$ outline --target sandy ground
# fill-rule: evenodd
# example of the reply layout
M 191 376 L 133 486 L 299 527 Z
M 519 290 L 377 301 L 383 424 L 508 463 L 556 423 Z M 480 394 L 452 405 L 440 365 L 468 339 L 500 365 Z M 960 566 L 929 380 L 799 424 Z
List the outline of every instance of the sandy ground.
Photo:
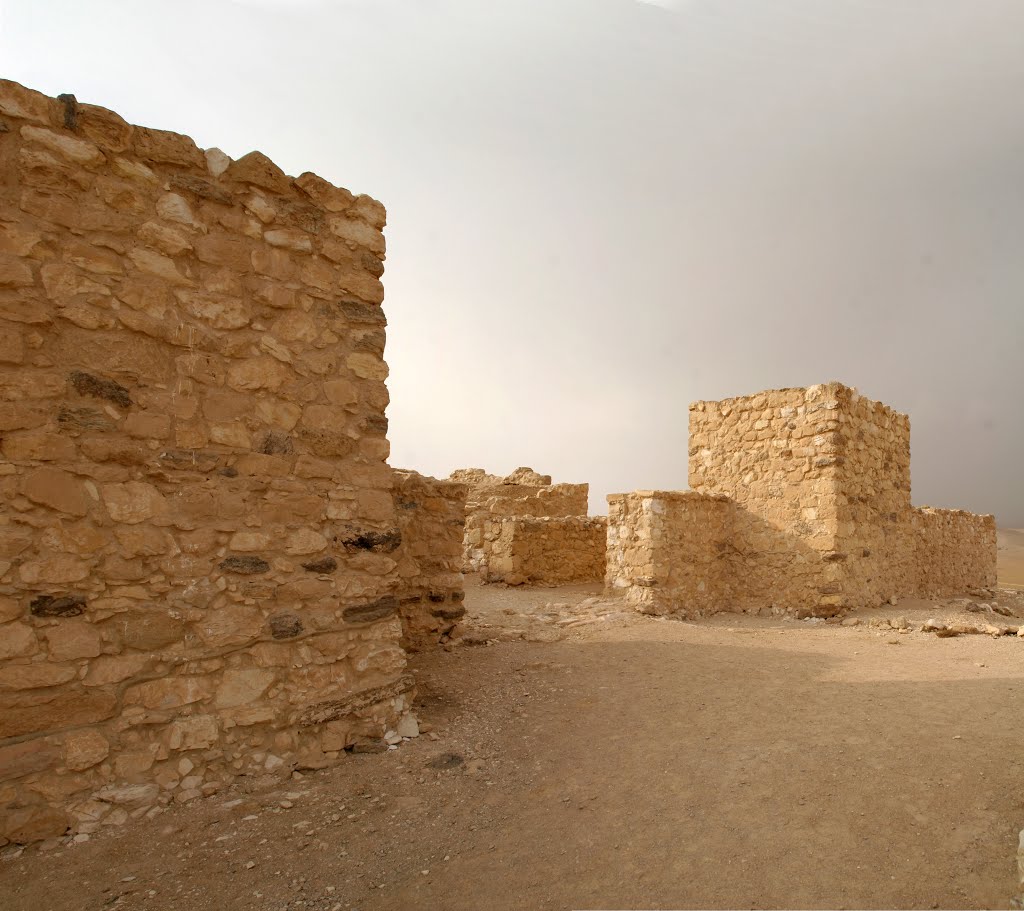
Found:
M 15 909 L 300 909 L 739 908 L 1006 908 L 1016 890 L 1015 845 L 1024 821 L 1024 638 L 974 635 L 951 638 L 878 626 L 888 618 L 917 628 L 930 617 L 978 621 L 965 602 L 910 602 L 863 614 L 860 626 L 722 615 L 697 623 L 639 617 L 593 598 L 597 587 L 527 591 L 469 585 L 468 645 L 414 657 L 420 692 L 418 714 L 432 730 L 384 755 L 353 755 L 336 768 L 296 778 L 275 790 L 248 794 L 239 788 L 94 837 L 84 844 L 6 852 L 0 866 L 0 908 Z M 1024 597 L 1006 593 L 999 601 L 1024 616 Z M 985 612 L 985 618 L 1014 626 L 1022 621 Z
M 1000 584 L 1024 589 L 1024 529 L 999 529 L 997 533 L 997 546 L 998 576 Z

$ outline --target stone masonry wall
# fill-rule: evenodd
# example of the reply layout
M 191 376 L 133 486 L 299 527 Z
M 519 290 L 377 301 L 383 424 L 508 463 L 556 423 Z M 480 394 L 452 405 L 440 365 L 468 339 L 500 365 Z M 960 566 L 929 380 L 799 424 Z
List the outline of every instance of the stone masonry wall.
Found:
M 691 618 L 721 610 L 731 596 L 731 570 L 727 549 L 733 528 L 735 507 L 727 497 L 684 491 L 639 491 L 629 494 L 609 495 L 606 588 L 610 593 L 621 595 L 643 613 L 656 614 L 680 613 Z
M 468 484 L 463 565 L 463 572 L 478 573 L 486 580 L 491 552 L 501 528 L 500 518 L 516 516 L 544 517 L 587 516 L 589 484 L 552 484 L 551 476 L 541 475 L 529 468 L 520 468 L 504 478 L 486 473 L 482 468 L 458 469 L 450 475 L 450 480 Z
M 916 594 L 923 597 L 939 597 L 976 591 L 980 593 L 996 588 L 996 525 L 993 515 L 978 515 L 963 511 L 924 507 L 914 509 L 911 514 L 909 559 L 913 560 L 913 575 L 916 585 Z
M 607 532 L 607 519 L 603 517 L 546 517 L 515 516 L 485 520 L 488 526 L 496 526 L 484 581 L 501 582 L 512 585 L 531 584 L 554 585 L 598 581 L 604 579 Z
M 403 629 L 403 645 L 411 649 L 420 649 L 448 641 L 465 612 L 463 579 L 461 566 L 465 519 L 467 485 L 424 476 L 412 471 L 395 471 L 393 492 L 402 542 L 396 553 L 400 583 L 399 598 Z
M 908 537 L 911 518 L 910 423 L 907 416 L 860 395 L 853 389 L 837 386 L 836 397 L 839 402 L 841 456 L 837 469 L 837 501 L 835 558 L 842 563 L 843 591 L 837 594 L 843 607 L 852 608 L 877 605 L 895 596 L 908 596 L 920 591 L 920 586 L 912 555 L 913 546 Z
M 718 402 L 696 402 L 690 409 L 689 486 L 698 493 L 724 495 L 731 505 L 723 539 L 714 538 L 718 554 L 712 560 L 695 522 L 717 536 L 724 528 L 700 513 L 694 500 L 682 511 L 674 495 L 643 493 L 611 497 L 608 587 L 621 590 L 644 610 L 688 613 L 715 610 L 830 615 L 850 608 L 874 606 L 895 597 L 956 594 L 988 588 L 995 584 L 995 535 L 993 518 L 955 511 L 914 510 L 910 497 L 910 427 L 908 418 L 837 382 L 801 389 L 774 390 Z M 706 584 L 695 592 L 696 577 Z M 671 582 L 670 568 L 681 582 Z
M 745 585 L 733 587 L 731 610 L 756 611 L 774 606 L 829 615 L 840 608 L 839 580 L 842 571 L 834 559 L 840 503 L 838 475 L 842 442 L 838 383 L 807 388 L 777 390 L 715 402 L 697 402 L 690 406 L 690 445 L 689 484 L 695 492 L 727 494 L 737 506 L 730 544 L 731 572 L 744 578 Z
M 382 275 L 384 208 L 308 173 L 293 180 L 257 151 L 233 161 L 216 149 L 202 151 L 186 136 L 130 125 L 112 112 L 63 96 L 58 100 L 0 81 L 0 595 L 0 844 L 96 828 L 211 793 L 236 775 L 287 774 L 292 766 L 328 763 L 359 737 L 379 737 L 410 705 L 412 681 L 406 674 L 396 596 L 398 532 L 388 467 Z

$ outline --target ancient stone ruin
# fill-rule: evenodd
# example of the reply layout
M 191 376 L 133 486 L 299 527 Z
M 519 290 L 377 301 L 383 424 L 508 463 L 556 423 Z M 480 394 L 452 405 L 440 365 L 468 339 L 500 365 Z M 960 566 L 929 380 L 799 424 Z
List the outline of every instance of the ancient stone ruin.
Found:
M 600 580 L 604 576 L 607 523 L 606 517 L 587 517 L 589 484 L 552 484 L 551 476 L 541 475 L 530 468 L 520 468 L 504 478 L 486 473 L 483 469 L 471 468 L 454 471 L 449 479 L 468 485 L 463 570 L 468 573 L 478 573 L 483 581 L 510 584 L 562 584 Z
M 780 612 L 827 617 L 847 609 L 877 605 L 891 599 L 914 596 L 940 597 L 993 588 L 996 582 L 995 518 L 961 511 L 912 507 L 910 476 L 910 425 L 907 417 L 836 382 L 802 389 L 782 389 L 716 402 L 697 402 L 690 406 L 689 491 L 643 491 L 609 496 L 607 588 L 649 613 L 695 616 L 719 611 Z
M 109 110 L 0 81 L 0 769 L 0 846 L 115 825 L 214 793 L 240 775 L 264 781 L 331 764 L 349 749 L 381 749 L 414 724 L 407 652 L 456 641 L 464 612 L 463 571 L 512 585 L 599 581 L 644 612 L 785 611 L 822 616 L 911 594 L 954 594 L 995 584 L 995 532 L 992 516 L 911 507 L 908 419 L 838 383 L 691 406 L 690 491 L 612 495 L 609 518 L 587 516 L 588 484 L 557 484 L 527 468 L 503 478 L 468 468 L 441 481 L 388 466 L 383 309 L 384 207 L 308 173 L 292 178 L 257 151 L 236 160 L 181 135 L 129 124 Z
M 90 830 L 212 793 L 237 775 L 287 775 L 294 768 L 323 766 L 362 741 L 375 744 L 409 712 L 413 690 L 402 643 L 421 647 L 446 638 L 463 609 L 460 566 L 465 490 L 460 485 L 392 471 L 388 464 L 383 311 L 384 207 L 308 173 L 292 179 L 258 151 L 233 161 L 217 149 L 200 150 L 189 137 L 128 124 L 113 112 L 63 96 L 55 100 L 7 81 L 0 83 L 0 497 L 0 844 Z

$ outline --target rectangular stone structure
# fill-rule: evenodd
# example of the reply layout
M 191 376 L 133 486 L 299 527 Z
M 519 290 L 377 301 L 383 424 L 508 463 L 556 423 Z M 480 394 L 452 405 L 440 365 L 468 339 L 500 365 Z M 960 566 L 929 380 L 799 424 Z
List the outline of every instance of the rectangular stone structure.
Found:
M 877 605 L 894 597 L 954 595 L 995 585 L 995 519 L 959 511 L 916 509 L 911 504 L 909 418 L 839 383 L 828 383 L 801 389 L 781 389 L 715 402 L 697 402 L 690 406 L 689 483 L 693 494 L 646 492 L 610 497 L 608 585 L 645 610 L 696 615 L 722 610 L 791 612 L 800 615 L 830 616 L 845 609 Z
M 495 581 L 513 573 L 508 567 L 508 536 L 512 534 L 513 526 L 505 527 L 504 520 L 515 517 L 552 518 L 587 517 L 589 484 L 552 484 L 551 475 L 542 475 L 527 467 L 522 467 L 503 478 L 476 468 L 455 470 L 449 479 L 468 485 L 463 563 L 463 572 L 478 574 L 485 581 Z M 521 565 L 513 577 L 550 575 L 550 568 L 532 570 Z M 492 565 L 496 547 L 503 549 L 502 568 Z M 569 542 L 574 536 L 563 536 L 558 539 Z

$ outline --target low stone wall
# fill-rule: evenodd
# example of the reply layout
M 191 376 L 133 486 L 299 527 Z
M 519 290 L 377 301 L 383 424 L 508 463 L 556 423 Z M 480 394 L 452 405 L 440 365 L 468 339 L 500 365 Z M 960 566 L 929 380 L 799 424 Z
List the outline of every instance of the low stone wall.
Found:
M 484 580 L 512 585 L 533 584 L 553 585 L 599 581 L 604 578 L 607 531 L 607 519 L 603 517 L 527 517 L 520 516 L 488 520 L 494 535 Z
M 676 613 L 690 617 L 722 609 L 730 595 L 730 555 L 726 549 L 732 529 L 734 505 L 727 497 L 684 491 L 639 491 L 629 494 L 609 495 L 606 588 L 612 594 L 619 594 L 643 613 L 656 614 Z
M 466 485 L 425 476 L 412 471 L 395 470 L 393 492 L 402 542 L 396 553 L 400 583 L 398 595 L 403 629 L 403 643 L 409 650 L 416 650 L 446 642 L 465 613 L 463 577 L 461 567 L 465 520 Z
M 0 843 L 90 830 L 212 792 L 237 775 L 287 775 L 294 766 L 328 763 L 361 736 L 378 738 L 409 708 L 413 690 L 400 643 L 395 552 L 399 543 L 388 458 L 382 294 L 384 207 L 308 173 L 292 179 L 257 151 L 233 161 L 217 149 L 201 150 L 186 136 L 130 125 L 111 111 L 0 82 L 0 705 Z
M 910 523 L 911 535 L 910 550 L 913 555 L 917 594 L 928 597 L 944 597 L 994 589 L 996 585 L 996 525 L 993 515 L 978 515 L 963 511 L 925 507 L 913 509 Z
M 463 571 L 477 573 L 487 579 L 490 550 L 500 531 L 500 522 L 492 521 L 503 517 L 522 516 L 542 517 L 587 516 L 589 484 L 552 484 L 550 476 L 540 474 L 529 468 L 521 467 L 504 478 L 489 474 L 482 469 L 473 468 L 457 470 L 450 475 L 450 479 L 468 485 L 463 563 Z

